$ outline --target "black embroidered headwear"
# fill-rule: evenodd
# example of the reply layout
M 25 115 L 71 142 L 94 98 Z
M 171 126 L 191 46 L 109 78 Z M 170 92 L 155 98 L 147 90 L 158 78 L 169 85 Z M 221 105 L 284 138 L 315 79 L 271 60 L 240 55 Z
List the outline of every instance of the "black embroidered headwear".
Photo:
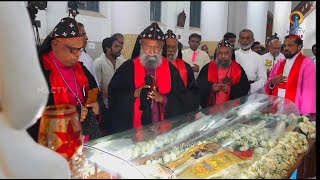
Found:
M 227 40 L 225 39 L 223 39 L 218 43 L 217 48 L 224 47 L 229 47 L 233 49 L 233 45 Z
M 165 35 L 165 39 L 170 38 L 178 39 L 177 38 L 177 37 L 170 28 L 168 31 L 167 29 L 167 33 Z
M 164 34 L 162 30 L 160 28 L 156 22 L 153 23 L 145 29 L 144 30 L 140 35 L 141 39 L 146 39 L 157 40 L 164 41 Z
M 79 28 L 75 19 L 69 17 L 65 17 L 57 24 L 51 33 L 50 37 L 51 36 L 53 38 L 70 38 L 81 37 L 79 30 Z

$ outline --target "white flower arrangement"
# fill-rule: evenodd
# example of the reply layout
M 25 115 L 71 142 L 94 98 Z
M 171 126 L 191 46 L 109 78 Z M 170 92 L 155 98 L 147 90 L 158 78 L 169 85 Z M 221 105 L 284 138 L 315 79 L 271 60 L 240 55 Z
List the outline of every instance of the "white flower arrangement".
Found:
M 267 142 L 269 147 L 272 148 L 270 147 L 274 147 L 277 143 L 277 139 L 275 138 L 270 138 Z
M 316 123 L 315 121 L 311 122 L 310 122 L 308 117 L 306 116 L 302 116 L 302 118 L 298 119 L 299 124 L 298 125 L 301 131 L 306 135 L 307 135 L 308 138 L 315 138 L 316 130 L 316 126 L 315 128 Z
M 240 124 L 222 129 L 213 135 L 201 140 L 177 146 L 166 152 L 159 157 L 147 161 L 147 164 L 153 164 L 155 163 L 166 164 L 176 160 L 181 157 L 182 154 L 186 152 L 191 148 L 195 146 L 207 143 L 218 143 L 230 151 L 246 151 L 249 149 L 253 149 L 256 156 L 252 165 L 243 172 L 239 173 L 236 175 L 232 173 L 227 176 L 227 178 L 233 177 L 240 178 L 281 178 L 286 177 L 289 171 L 291 170 L 299 155 L 307 151 L 308 147 L 306 136 L 297 132 L 288 132 L 272 134 L 269 129 L 265 128 L 264 124 L 271 120 L 277 121 L 278 124 L 281 123 L 281 132 L 282 132 L 284 125 L 290 123 L 293 121 L 297 122 L 300 117 L 293 114 L 288 115 L 278 114 L 266 114 L 256 113 L 254 118 L 258 119 L 262 117 L 265 123 L 259 123 L 253 126 L 243 125 Z M 134 151 L 142 153 L 142 152 L 156 146 L 161 147 L 173 142 L 175 138 L 171 136 L 167 137 L 163 137 L 159 138 L 155 138 L 159 141 L 154 141 L 153 145 L 147 144 L 145 149 L 141 147 Z M 315 123 L 308 120 L 307 117 L 302 117 L 302 120 L 299 124 L 301 131 L 308 134 L 308 138 L 315 135 Z M 251 117 L 249 114 L 245 117 Z
M 175 147 L 170 150 L 166 152 L 160 157 L 155 158 L 147 161 L 146 163 L 149 164 L 157 163 L 166 164 L 176 160 L 181 157 L 182 154 L 186 152 L 191 148 L 197 145 L 208 143 L 218 143 L 222 145 L 230 151 L 232 152 L 236 150 L 239 151 L 246 151 L 249 149 L 255 149 L 255 152 L 258 151 L 258 154 L 263 154 L 267 153 L 269 149 L 267 141 L 270 137 L 269 132 L 266 128 L 250 128 L 244 125 L 238 125 L 240 126 L 231 127 L 221 130 L 213 136 L 210 136 L 202 140 L 197 141 L 190 144 L 183 144 L 177 147 Z M 266 140 L 261 143 L 265 146 L 259 148 L 259 143 L 262 140 Z M 278 139 L 274 138 L 270 141 L 275 144 Z
M 264 154 L 248 168 L 236 176 L 232 173 L 225 176 L 225 178 L 235 177 L 238 178 L 255 178 L 253 179 L 260 178 L 285 178 L 293 167 L 299 155 L 307 151 L 308 147 L 308 143 L 305 136 L 301 135 L 297 132 L 286 132 L 279 140 L 278 144 L 270 149 L 268 153 Z M 261 153 L 262 149 L 263 148 L 259 147 L 254 149 L 256 153 Z M 299 146 L 294 146 L 294 144 L 299 144 Z

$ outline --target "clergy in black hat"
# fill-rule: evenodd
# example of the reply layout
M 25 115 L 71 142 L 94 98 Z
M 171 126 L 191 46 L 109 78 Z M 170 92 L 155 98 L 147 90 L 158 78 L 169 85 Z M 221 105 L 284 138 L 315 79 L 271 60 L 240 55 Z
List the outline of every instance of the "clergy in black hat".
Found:
M 71 104 L 77 107 L 80 122 L 82 122 L 82 133 L 85 137 L 85 140 L 98 138 L 100 135 L 99 125 L 97 119 L 95 118 L 95 114 L 99 114 L 101 108 L 105 107 L 100 92 L 95 102 L 87 104 L 87 95 L 90 89 L 98 88 L 96 82 L 92 75 L 82 63 L 78 61 L 80 54 L 83 49 L 84 44 L 82 35 L 79 30 L 77 22 L 72 18 L 67 17 L 60 20 L 60 21 L 54 28 L 43 43 L 39 53 L 39 58 L 42 69 L 49 88 L 49 97 L 47 105 Z M 33 138 L 37 141 L 40 121 L 38 121 L 35 125 L 29 128 L 28 131 Z M 104 113 L 101 117 L 105 117 Z
M 243 69 L 236 61 L 232 61 L 232 55 L 233 47 L 231 43 L 224 39 L 218 43 L 216 51 L 216 60 L 209 63 L 202 68 L 197 81 L 199 85 L 200 91 L 200 104 L 203 108 L 209 106 L 217 104 L 222 104 L 230 100 L 235 99 L 248 94 L 250 87 L 247 77 Z
M 179 47 L 179 43 L 177 37 L 170 28 L 165 35 L 165 44 L 163 50 L 163 56 L 167 58 L 177 69 L 184 83 L 184 84 L 188 91 L 186 92 L 184 100 L 185 100 L 184 104 L 189 104 L 188 108 L 187 106 L 187 111 L 193 111 L 197 110 L 199 106 L 198 87 L 195 82 L 193 71 L 190 65 L 183 60 L 182 59 L 181 47 Z
M 157 23 L 153 23 L 145 29 L 139 36 L 140 50 L 140 55 L 123 63 L 115 73 L 108 87 L 108 93 L 109 107 L 111 118 L 109 126 L 111 133 L 122 131 L 133 128 L 140 129 L 145 125 L 153 123 L 159 123 L 164 124 L 166 118 L 174 116 L 184 112 L 183 94 L 185 90 L 183 82 L 175 66 L 170 63 L 168 59 L 164 58 L 161 53 L 164 42 L 164 35 Z M 162 130 L 167 130 L 170 126 L 161 125 Z
M 147 68 L 155 69 L 161 64 L 162 60 L 162 50 L 164 42 L 164 35 L 158 24 L 154 22 L 151 25 L 144 29 L 144 30 L 140 35 L 140 59 L 142 64 Z
M 177 58 L 182 59 L 182 55 L 181 50 L 179 47 L 179 43 L 177 37 L 170 28 L 165 35 L 165 44 L 163 50 L 163 56 L 165 56 L 171 62 Z M 171 45 L 168 45 L 169 44 Z
M 181 53 L 181 49 L 179 47 L 179 43 L 177 37 L 173 32 L 173 31 L 169 29 L 165 35 L 165 44 L 163 50 L 163 56 L 167 58 L 177 69 L 184 83 L 185 87 L 190 87 L 191 83 L 195 80 L 191 66 L 179 57 L 178 56 L 179 53 Z
M 52 42 L 54 39 L 64 41 L 70 41 L 68 40 L 74 41 L 78 41 L 82 35 L 79 30 L 78 24 L 77 23 L 75 19 L 68 17 L 62 18 L 59 22 L 53 29 L 50 33 L 45 39 L 38 50 L 40 54 L 47 53 L 52 50 Z

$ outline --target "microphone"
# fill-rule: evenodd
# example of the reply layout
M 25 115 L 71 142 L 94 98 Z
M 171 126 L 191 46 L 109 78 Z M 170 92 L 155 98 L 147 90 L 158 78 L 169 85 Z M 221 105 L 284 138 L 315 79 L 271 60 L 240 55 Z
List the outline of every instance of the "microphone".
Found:
M 144 77 L 145 84 L 150 86 L 152 88 L 143 88 L 140 93 L 140 110 L 145 110 L 151 107 L 151 99 L 148 98 L 148 95 L 155 83 L 155 80 L 153 76 L 149 74 L 146 74 L 145 79 Z
M 144 79 L 145 80 L 145 84 L 151 86 L 151 89 L 154 85 L 155 87 L 155 79 L 152 75 L 148 74 L 147 74 Z

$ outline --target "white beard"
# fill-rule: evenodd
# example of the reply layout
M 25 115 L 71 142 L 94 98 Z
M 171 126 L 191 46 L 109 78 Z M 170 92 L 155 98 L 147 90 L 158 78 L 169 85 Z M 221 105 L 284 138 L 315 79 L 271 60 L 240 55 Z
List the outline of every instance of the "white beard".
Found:
M 158 54 L 145 54 L 141 48 L 140 55 L 140 60 L 143 65 L 147 68 L 149 68 L 156 69 L 162 62 L 162 49 L 161 52 Z
M 240 45 L 241 49 L 244 49 L 242 50 L 246 49 L 250 49 L 253 43 L 252 41 L 251 43 L 246 46 L 242 45 Z
M 171 56 L 168 56 L 167 54 L 167 58 L 169 61 L 173 61 L 177 58 L 178 54 L 178 51 L 177 49 L 176 53 Z M 171 58 L 170 59 L 170 57 L 171 57 Z

